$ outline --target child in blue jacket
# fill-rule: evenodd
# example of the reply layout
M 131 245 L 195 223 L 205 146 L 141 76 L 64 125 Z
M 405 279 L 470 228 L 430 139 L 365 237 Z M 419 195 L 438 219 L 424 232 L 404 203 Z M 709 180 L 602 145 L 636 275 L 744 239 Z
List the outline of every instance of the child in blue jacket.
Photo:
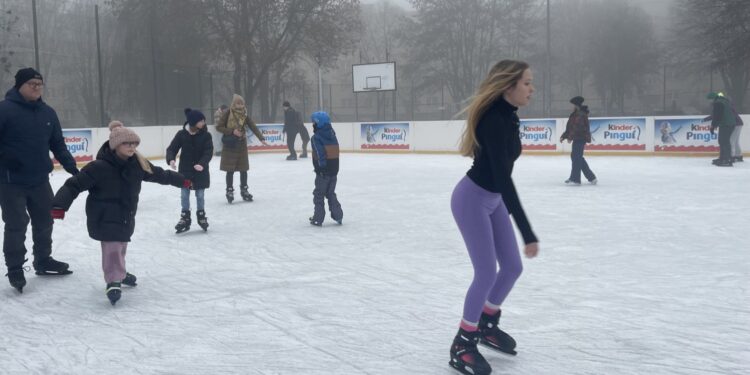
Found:
M 311 225 L 322 226 L 325 216 L 324 199 L 328 199 L 329 209 L 332 217 L 338 224 L 342 224 L 343 212 L 335 192 L 339 167 L 339 144 L 331 124 L 330 118 L 326 112 L 321 111 L 313 113 L 311 117 L 313 124 L 314 134 L 312 138 L 312 161 L 316 175 L 315 182 L 315 188 L 313 192 L 314 213 L 309 219 Z

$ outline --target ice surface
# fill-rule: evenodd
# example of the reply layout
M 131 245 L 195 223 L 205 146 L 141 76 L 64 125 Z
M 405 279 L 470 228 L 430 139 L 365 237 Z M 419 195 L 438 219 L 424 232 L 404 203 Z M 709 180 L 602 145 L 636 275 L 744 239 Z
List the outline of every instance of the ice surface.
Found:
M 250 184 L 256 202 L 227 204 L 224 198 L 224 174 L 218 170 L 218 157 L 212 163 L 212 186 L 206 194 L 209 231 L 205 235 L 195 224 L 190 232 L 175 236 L 173 228 L 179 217 L 179 190 L 144 182 L 135 234 L 128 250 L 128 270 L 139 277 L 139 286 L 127 289 L 114 309 L 105 298 L 99 246 L 85 231 L 85 193 L 79 197 L 63 221 L 55 223 L 53 256 L 70 264 L 75 273 L 63 278 L 39 277 L 27 272 L 28 285 L 21 296 L 0 279 L 0 374 L 453 374 L 447 364 L 449 347 L 460 318 L 464 294 L 473 274 L 469 260 L 449 208 L 450 193 L 471 162 L 456 155 L 343 154 L 337 191 L 345 213 L 343 227 L 327 220 L 323 228 L 309 226 L 314 175 L 309 160 L 285 161 L 282 154 L 252 154 Z M 731 168 L 712 167 L 709 158 L 589 157 L 589 163 L 599 178 L 599 186 L 565 187 L 570 159 L 562 156 L 522 156 L 513 174 L 524 206 L 540 240 L 540 257 L 525 261 L 525 270 L 505 304 L 501 326 L 517 339 L 519 356 L 509 357 L 482 349 L 497 374 L 749 374 L 750 366 L 750 162 Z M 69 175 L 56 171 L 51 180 L 55 191 Z

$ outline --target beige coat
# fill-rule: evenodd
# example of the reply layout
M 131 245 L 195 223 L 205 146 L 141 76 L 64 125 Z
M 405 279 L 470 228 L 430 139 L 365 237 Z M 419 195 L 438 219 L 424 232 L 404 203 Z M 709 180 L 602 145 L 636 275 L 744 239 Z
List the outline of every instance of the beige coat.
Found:
M 259 139 L 264 141 L 265 139 L 256 125 L 248 116 L 241 130 L 242 134 L 238 146 L 232 148 L 224 147 L 221 155 L 220 170 L 229 172 L 244 171 L 249 170 L 248 147 L 246 133 L 246 128 L 249 128 Z M 226 110 L 222 115 L 216 126 L 216 130 L 224 135 L 228 135 L 233 136 L 233 131 L 227 127 L 230 111 Z

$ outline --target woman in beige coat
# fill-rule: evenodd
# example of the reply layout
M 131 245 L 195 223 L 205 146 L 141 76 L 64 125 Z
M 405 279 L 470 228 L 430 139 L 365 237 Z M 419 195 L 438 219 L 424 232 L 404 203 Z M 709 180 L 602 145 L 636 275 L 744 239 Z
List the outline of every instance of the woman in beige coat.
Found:
M 216 130 L 224 135 L 222 137 L 223 148 L 220 165 L 220 169 L 226 172 L 226 198 L 230 204 L 234 198 L 233 180 L 234 172 L 240 171 L 240 182 L 241 196 L 244 201 L 252 201 L 253 197 L 249 192 L 247 182 L 247 171 L 249 170 L 248 151 L 246 128 L 249 128 L 264 145 L 268 145 L 255 123 L 248 117 L 244 99 L 235 93 L 230 108 L 223 113 L 216 126 Z

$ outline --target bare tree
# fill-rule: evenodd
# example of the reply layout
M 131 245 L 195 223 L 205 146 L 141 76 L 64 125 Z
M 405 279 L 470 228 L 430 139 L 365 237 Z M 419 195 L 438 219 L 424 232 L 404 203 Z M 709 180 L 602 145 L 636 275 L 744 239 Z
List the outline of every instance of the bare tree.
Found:
M 408 27 L 407 33 L 415 36 L 411 40 L 413 53 L 412 62 L 419 64 L 425 78 L 434 82 L 444 82 L 453 98 L 464 100 L 472 95 L 481 79 L 486 75 L 492 64 L 504 58 L 519 58 L 525 54 L 530 44 L 530 38 L 535 28 L 533 10 L 538 2 L 523 0 L 412 0 L 412 4 L 417 12 L 415 22 Z
M 680 0 L 674 6 L 673 43 L 675 47 L 673 52 L 685 65 L 694 69 L 704 69 L 708 67 L 713 71 L 718 71 L 729 94 L 738 110 L 744 110 L 746 95 L 750 82 L 750 11 L 750 2 L 742 0 L 715 0 L 711 1 L 689 0 Z
M 19 20 L 19 16 L 15 14 L 14 10 L 7 6 L 8 0 L 0 1 L 2 11 L 0 14 L 0 83 L 5 81 L 11 72 L 10 69 L 13 64 L 13 59 L 15 52 L 12 48 L 12 41 L 20 37 L 20 33 L 16 31 L 15 27 Z

